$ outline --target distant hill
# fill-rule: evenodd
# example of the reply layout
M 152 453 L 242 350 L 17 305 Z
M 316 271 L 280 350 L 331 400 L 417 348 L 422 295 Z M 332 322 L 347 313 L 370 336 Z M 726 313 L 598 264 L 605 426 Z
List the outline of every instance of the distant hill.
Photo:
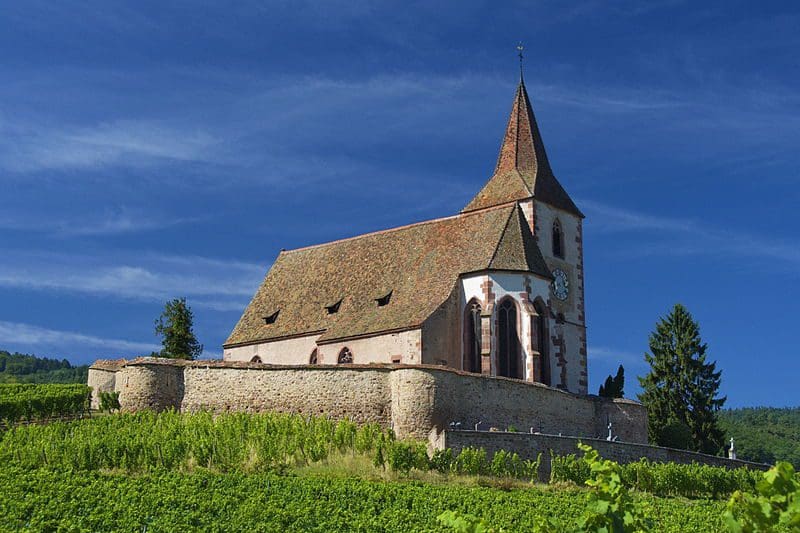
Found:
M 14 353 L 0 350 L 0 383 L 87 383 L 88 366 L 73 366 L 65 359 L 61 360 L 37 357 L 33 355 Z
M 777 460 L 787 461 L 800 469 L 800 407 L 783 408 L 757 407 L 725 410 L 720 413 L 719 421 L 727 439 L 733 436 L 738 458 L 773 464 Z

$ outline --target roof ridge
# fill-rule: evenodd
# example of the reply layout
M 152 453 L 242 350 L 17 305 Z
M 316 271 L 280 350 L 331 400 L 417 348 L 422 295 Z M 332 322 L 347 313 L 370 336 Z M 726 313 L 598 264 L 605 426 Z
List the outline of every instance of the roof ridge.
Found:
M 383 234 L 419 226 L 441 222 L 474 215 L 481 214 L 488 211 L 497 210 L 510 207 L 512 204 L 516 204 L 516 201 L 510 201 L 502 204 L 495 205 L 460 213 L 453 215 L 413 223 L 391 228 L 369 232 L 322 243 L 315 244 L 288 250 L 280 250 L 282 255 L 326 246 L 376 235 Z

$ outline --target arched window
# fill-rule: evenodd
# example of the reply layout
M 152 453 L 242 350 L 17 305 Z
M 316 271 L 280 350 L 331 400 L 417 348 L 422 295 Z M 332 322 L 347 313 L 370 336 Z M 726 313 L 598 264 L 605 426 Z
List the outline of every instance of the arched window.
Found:
M 257 355 L 253 357 L 252 358 L 250 361 L 252 363 L 262 363 L 262 362 L 261 358 Z
M 349 348 L 345 347 L 339 352 L 337 362 L 340 364 L 349 364 L 353 363 L 353 355 Z
M 540 355 L 540 382 L 546 385 L 551 385 L 551 375 L 548 345 L 548 337 L 547 320 L 548 312 L 546 307 L 541 300 L 534 301 L 534 309 L 537 314 L 535 326 L 535 333 L 536 337 L 532 344 Z
M 505 298 L 498 307 L 497 328 L 498 341 L 497 346 L 497 356 L 498 364 L 497 375 L 519 379 L 522 379 L 522 365 L 520 360 L 521 346 L 519 341 L 517 320 L 518 314 L 517 307 L 512 298 Z
M 316 347 L 312 352 L 309 359 L 309 364 L 314 365 L 318 364 L 318 350 Z
M 563 233 L 560 222 L 557 220 L 553 223 L 552 234 L 552 252 L 555 257 L 564 258 L 564 242 Z
M 482 338 L 481 325 L 481 308 L 480 304 L 477 300 L 473 299 L 467 305 L 465 309 L 463 338 L 464 342 L 464 351 L 463 370 L 473 373 L 481 373 L 481 342 Z

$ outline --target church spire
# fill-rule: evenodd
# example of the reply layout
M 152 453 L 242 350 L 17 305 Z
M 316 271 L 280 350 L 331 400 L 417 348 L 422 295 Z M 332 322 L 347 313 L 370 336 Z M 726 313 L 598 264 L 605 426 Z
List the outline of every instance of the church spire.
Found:
M 528 95 L 521 69 L 519 82 L 494 173 L 484 187 L 462 212 L 470 211 L 509 202 L 533 197 L 561 209 L 583 216 L 555 177 L 550 166 L 541 136 Z

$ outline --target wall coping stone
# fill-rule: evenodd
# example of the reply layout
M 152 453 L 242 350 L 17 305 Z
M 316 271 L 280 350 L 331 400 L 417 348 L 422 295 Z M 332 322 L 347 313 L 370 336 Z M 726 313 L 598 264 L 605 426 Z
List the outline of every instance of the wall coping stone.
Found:
M 90 365 L 89 369 L 101 370 L 108 371 L 118 371 L 124 367 L 129 361 L 123 358 L 121 359 L 102 359 L 96 360 Z
M 487 436 L 491 439 L 494 435 L 522 439 L 541 437 L 575 442 L 575 447 L 576 454 L 581 451 L 576 447 L 579 442 L 587 444 L 599 443 L 603 445 L 620 446 L 654 450 L 662 450 L 668 453 L 675 453 L 698 458 L 698 463 L 708 463 L 710 459 L 716 461 L 721 460 L 738 466 L 764 470 L 769 469 L 773 465 L 738 459 L 734 459 L 697 452 L 648 444 L 620 441 L 609 441 L 605 439 L 541 433 L 537 432 L 533 433 L 500 431 L 452 429 L 447 428 L 444 433 L 458 434 Z
M 397 370 L 411 369 L 447 373 L 477 379 L 503 381 L 526 386 L 547 389 L 553 392 L 571 397 L 598 402 L 607 402 L 619 404 L 642 405 L 637 401 L 625 398 L 618 398 L 610 399 L 591 394 L 584 395 L 545 385 L 541 383 L 521 380 L 500 376 L 492 376 L 472 373 L 440 365 L 388 363 L 350 364 L 285 365 L 266 363 L 258 363 L 243 361 L 228 361 L 216 359 L 208 359 L 188 360 L 152 357 L 140 357 L 132 360 L 116 360 L 121 364 L 116 370 L 130 366 L 167 366 L 188 368 L 225 369 L 247 369 L 267 371 L 292 370 L 325 371 L 378 371 L 389 372 Z M 98 363 L 105 364 L 107 360 L 98 360 L 89 368 L 94 368 Z M 98 365 L 99 369 L 107 369 Z

